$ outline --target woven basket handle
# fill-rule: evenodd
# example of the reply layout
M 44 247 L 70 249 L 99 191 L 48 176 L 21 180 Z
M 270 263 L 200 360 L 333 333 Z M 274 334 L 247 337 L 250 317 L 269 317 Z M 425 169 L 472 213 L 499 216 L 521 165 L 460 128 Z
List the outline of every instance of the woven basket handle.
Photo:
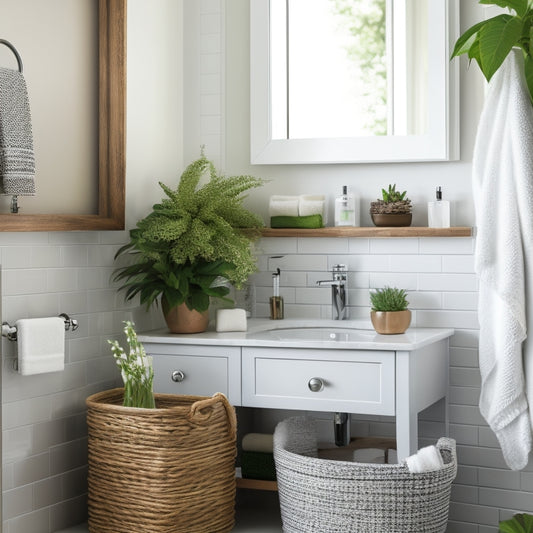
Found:
M 210 398 L 203 400 L 196 401 L 192 405 L 188 416 L 190 420 L 195 419 L 197 422 L 204 423 L 208 421 L 212 415 L 213 410 L 211 409 L 204 411 L 220 402 L 223 406 L 225 408 L 228 420 L 228 431 L 232 436 L 236 431 L 237 423 L 235 411 L 233 407 L 229 402 L 226 396 L 222 393 L 217 392 Z

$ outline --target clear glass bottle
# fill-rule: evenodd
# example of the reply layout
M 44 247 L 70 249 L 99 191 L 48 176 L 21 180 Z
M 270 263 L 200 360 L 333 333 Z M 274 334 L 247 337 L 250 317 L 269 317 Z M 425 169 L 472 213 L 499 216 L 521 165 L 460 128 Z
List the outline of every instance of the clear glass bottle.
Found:
M 428 202 L 428 226 L 434 228 L 446 228 L 450 227 L 450 202 L 442 199 L 442 191 L 440 185 L 436 190 L 436 201 Z
M 335 199 L 335 226 L 360 226 L 360 214 L 358 206 L 356 204 L 354 196 L 347 191 L 347 186 L 343 186 L 343 194 Z

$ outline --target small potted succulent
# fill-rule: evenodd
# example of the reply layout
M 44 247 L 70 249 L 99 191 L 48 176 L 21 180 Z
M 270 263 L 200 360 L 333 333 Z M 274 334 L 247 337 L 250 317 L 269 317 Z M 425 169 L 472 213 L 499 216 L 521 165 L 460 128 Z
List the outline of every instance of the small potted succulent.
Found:
M 406 197 L 406 191 L 400 192 L 396 190 L 396 184 L 393 185 L 389 184 L 388 190 L 382 189 L 382 198 L 372 202 L 371 201 L 370 212 L 373 223 L 377 226 L 386 227 L 392 226 L 396 227 L 403 226 L 410 226 L 412 219 L 412 209 L 411 200 Z
M 406 290 L 393 287 L 385 287 L 370 292 L 371 310 L 371 321 L 377 333 L 384 334 L 400 334 L 405 332 L 409 326 L 411 321 L 411 312 L 408 308 L 409 303 L 406 298 Z

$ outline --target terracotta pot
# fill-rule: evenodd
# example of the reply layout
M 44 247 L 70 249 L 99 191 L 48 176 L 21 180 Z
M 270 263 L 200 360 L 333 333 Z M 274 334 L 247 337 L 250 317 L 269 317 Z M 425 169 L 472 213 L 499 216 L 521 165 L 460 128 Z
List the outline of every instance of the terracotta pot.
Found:
M 162 300 L 162 309 L 166 323 L 171 333 L 197 333 L 205 331 L 207 328 L 209 320 L 209 314 L 207 310 L 201 313 L 195 310 L 190 310 L 185 303 L 169 309 L 168 303 L 164 297 Z
M 403 311 L 390 311 L 386 312 L 380 311 L 371 311 L 371 320 L 375 330 L 380 334 L 400 334 L 405 332 L 409 326 L 411 321 L 411 310 L 405 310 Z
M 412 221 L 412 213 L 390 214 L 383 214 L 371 213 L 371 217 L 374 224 L 379 227 L 399 227 L 410 226 Z

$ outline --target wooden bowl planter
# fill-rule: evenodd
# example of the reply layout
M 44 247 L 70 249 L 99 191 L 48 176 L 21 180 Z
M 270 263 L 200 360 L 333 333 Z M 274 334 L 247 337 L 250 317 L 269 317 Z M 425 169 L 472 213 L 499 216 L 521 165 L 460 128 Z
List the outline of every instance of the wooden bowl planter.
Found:
M 400 334 L 405 332 L 409 327 L 411 320 L 411 310 L 404 310 L 402 311 L 371 311 L 371 319 L 373 326 L 377 333 L 382 334 Z
M 412 219 L 412 213 L 400 213 L 396 214 L 392 213 L 371 213 L 371 217 L 373 222 L 375 226 L 380 227 L 406 227 L 411 225 Z
M 155 533 L 230 532 L 234 525 L 236 433 L 236 419 L 234 409 L 223 394 L 218 393 L 211 397 L 156 394 L 156 409 L 122 407 L 123 389 L 114 389 L 89 396 L 87 400 L 88 445 L 89 449 L 88 501 L 89 517 L 88 524 L 90 533 L 129 533 L 136 531 Z

